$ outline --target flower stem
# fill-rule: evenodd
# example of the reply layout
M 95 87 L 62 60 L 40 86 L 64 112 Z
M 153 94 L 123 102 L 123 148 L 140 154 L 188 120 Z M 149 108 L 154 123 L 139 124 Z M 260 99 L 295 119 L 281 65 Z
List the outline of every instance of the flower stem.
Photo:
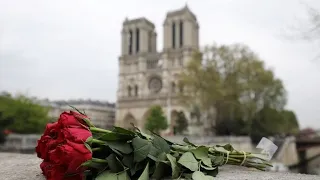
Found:
M 92 139 L 91 141 L 92 143 L 101 144 L 99 145 L 104 144 L 105 144 L 105 142 L 101 140 L 96 139 Z
M 90 127 L 90 131 L 94 132 L 103 133 L 112 133 L 112 131 L 100 128 L 94 127 Z

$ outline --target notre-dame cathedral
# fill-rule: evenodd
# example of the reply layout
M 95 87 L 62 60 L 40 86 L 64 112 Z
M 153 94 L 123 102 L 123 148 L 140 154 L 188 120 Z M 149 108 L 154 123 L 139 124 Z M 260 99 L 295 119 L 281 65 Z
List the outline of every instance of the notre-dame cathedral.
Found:
M 199 25 L 196 17 L 186 5 L 181 9 L 167 13 L 163 25 L 163 48 L 162 52 L 157 52 L 157 34 L 154 24 L 144 17 L 131 20 L 127 19 L 123 22 L 123 26 L 121 34 L 121 55 L 119 58 L 119 78 L 117 96 L 116 125 L 128 128 L 130 128 L 130 123 L 134 123 L 138 128 L 143 128 L 147 117 L 149 108 L 153 105 L 160 105 L 168 119 L 170 126 L 168 133 L 172 132 L 175 116 L 177 112 L 183 112 L 190 123 L 190 110 L 180 103 L 177 97 L 178 91 L 184 91 L 183 87 L 178 84 L 178 74 L 183 70 L 194 51 L 199 49 Z M 189 133 L 194 134 L 192 131 L 202 131 L 199 129 L 192 129 L 188 128 Z

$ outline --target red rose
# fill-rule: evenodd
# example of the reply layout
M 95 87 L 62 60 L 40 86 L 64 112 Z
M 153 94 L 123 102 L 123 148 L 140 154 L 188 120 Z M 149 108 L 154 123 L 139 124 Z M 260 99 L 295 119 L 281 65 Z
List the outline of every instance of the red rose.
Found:
M 49 152 L 50 162 L 61 166 L 65 166 L 65 169 L 67 173 L 79 173 L 84 171 L 84 170 L 81 166 L 81 164 L 92 158 L 92 154 L 86 147 L 83 143 L 75 143 L 68 140 L 66 140 L 66 144 L 61 145 L 59 146 L 55 149 Z
M 84 144 L 88 137 L 92 136 L 91 132 L 86 124 L 83 119 L 88 117 L 72 111 L 69 112 L 65 112 L 61 114 L 57 122 L 48 124 L 45 129 L 44 133 L 41 137 L 36 148 L 37 155 L 45 161 L 41 163 L 40 167 L 48 180 L 58 180 L 62 179 L 77 180 L 83 179 L 83 171 L 86 169 L 80 165 L 93 157 L 91 153 Z M 69 174 L 73 174 L 75 176 L 67 177 L 65 176 Z
M 58 130 L 59 132 L 60 127 L 58 123 L 59 122 L 55 122 L 53 123 L 48 123 L 46 126 L 46 128 L 43 135 L 49 135 L 53 137 L 57 136 Z
M 63 142 L 63 140 L 62 136 L 59 136 L 59 124 L 57 123 L 49 123 L 47 125 L 44 133 L 38 141 L 36 149 L 37 155 L 40 158 L 46 160 L 48 159 L 48 152 L 53 149 L 59 144 Z
M 85 122 L 82 120 L 85 118 L 89 119 L 88 118 L 88 117 L 81 114 L 77 113 L 73 111 L 69 111 L 71 112 L 64 112 L 61 114 L 59 119 L 58 122 L 62 127 L 87 127 Z
M 65 128 L 61 129 L 61 133 L 62 133 L 64 138 L 70 141 L 80 143 L 84 143 L 87 139 L 88 137 L 92 136 L 92 133 L 88 130 L 81 127 L 75 127 L 73 128 Z
M 76 174 L 72 176 L 67 176 L 66 173 L 66 168 L 63 166 L 59 165 L 49 162 L 43 161 L 40 165 L 41 171 L 42 169 L 43 174 L 46 178 L 48 180 L 80 180 L 84 179 L 83 175 L 81 174 Z

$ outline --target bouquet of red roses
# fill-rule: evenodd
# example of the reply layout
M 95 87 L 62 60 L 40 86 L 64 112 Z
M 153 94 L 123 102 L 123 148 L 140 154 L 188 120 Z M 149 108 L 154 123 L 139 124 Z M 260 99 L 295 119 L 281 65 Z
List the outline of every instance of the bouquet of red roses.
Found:
M 46 128 L 36 147 L 37 156 L 43 160 L 40 166 L 42 170 L 45 177 L 49 180 L 72 179 L 83 179 L 83 175 L 84 167 L 80 167 L 82 163 L 92 159 L 92 154 L 90 150 L 86 147 L 84 143 L 92 134 L 89 128 L 84 121 L 87 117 L 78 113 L 72 111 L 70 112 L 65 112 L 61 114 L 59 120 L 56 122 L 47 124 Z M 69 174 L 71 178 L 67 178 L 66 174 Z
M 92 124 L 87 116 L 79 112 L 70 111 L 62 113 L 58 121 L 47 125 L 44 133 L 39 140 L 36 148 L 37 156 L 43 160 L 40 166 L 44 176 L 49 180 L 123 180 L 136 179 L 141 180 L 170 178 L 174 179 L 179 178 L 199 180 L 207 179 L 211 179 L 218 174 L 218 167 L 226 164 L 252 167 L 261 170 L 271 166 L 266 159 L 259 155 L 236 150 L 229 144 L 222 146 L 198 146 L 190 142 L 185 137 L 184 144 L 173 143 L 154 133 L 146 134 L 142 132 L 133 125 L 134 129 L 133 131 L 117 127 L 111 130 L 97 128 Z

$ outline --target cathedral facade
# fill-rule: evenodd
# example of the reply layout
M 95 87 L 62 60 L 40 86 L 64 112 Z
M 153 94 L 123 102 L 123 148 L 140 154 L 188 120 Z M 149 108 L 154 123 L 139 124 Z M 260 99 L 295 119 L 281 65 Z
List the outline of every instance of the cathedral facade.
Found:
M 144 17 L 130 20 L 126 19 L 123 23 L 121 35 L 121 54 L 119 58 L 119 78 L 117 94 L 116 117 L 116 125 L 128 128 L 130 128 L 130 123 L 134 123 L 138 128 L 143 128 L 147 117 L 149 113 L 149 108 L 153 105 L 160 105 L 167 117 L 170 127 L 168 131 L 170 131 L 174 125 L 174 117 L 176 113 L 180 111 L 184 112 L 186 117 L 190 122 L 190 110 L 180 103 L 177 98 L 179 91 L 183 93 L 184 89 L 179 83 L 178 75 L 184 68 L 191 57 L 194 50 L 199 50 L 199 27 L 196 16 L 190 10 L 186 5 L 184 8 L 167 13 L 163 25 L 163 45 L 162 52 L 157 52 L 157 35 L 154 24 Z

